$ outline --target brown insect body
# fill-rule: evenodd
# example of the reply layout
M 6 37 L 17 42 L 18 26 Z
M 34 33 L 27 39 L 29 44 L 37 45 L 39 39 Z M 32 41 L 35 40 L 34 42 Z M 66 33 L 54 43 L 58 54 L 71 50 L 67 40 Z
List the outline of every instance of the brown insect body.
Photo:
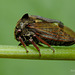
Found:
M 35 45 L 33 46 L 37 48 L 36 49 L 40 52 L 39 53 L 41 56 L 40 51 L 40 50 L 36 44 L 41 45 L 39 44 L 40 42 L 45 44 L 49 46 L 49 47 L 53 49 L 53 53 L 54 51 L 54 49 L 49 45 L 54 45 L 67 46 L 75 44 L 75 32 L 74 32 L 69 28 L 63 25 L 63 23 L 57 20 L 49 19 L 38 16 L 34 16 L 34 15 L 29 16 L 28 14 L 25 14 L 17 23 L 14 34 L 15 34 L 15 36 L 16 40 L 22 42 L 18 45 L 22 45 L 21 44 L 26 48 L 25 43 L 27 45 L 31 44 Z M 26 51 L 28 52 L 27 48 Z

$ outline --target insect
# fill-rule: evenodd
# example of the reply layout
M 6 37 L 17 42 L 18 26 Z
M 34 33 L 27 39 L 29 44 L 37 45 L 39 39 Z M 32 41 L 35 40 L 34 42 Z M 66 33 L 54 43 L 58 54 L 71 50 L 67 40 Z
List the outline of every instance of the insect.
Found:
M 38 46 L 36 45 L 40 45 L 41 46 L 40 42 L 41 43 L 42 43 L 50 47 L 53 51 L 54 52 L 55 52 L 54 48 L 50 46 L 52 45 L 59 46 L 57 45 L 62 46 L 69 46 L 75 44 L 75 32 L 73 31 L 69 28 L 65 26 L 64 26 L 62 22 L 57 20 L 44 18 L 43 17 L 31 15 L 26 14 L 24 15 L 23 15 L 21 19 L 17 22 L 17 24 L 15 28 L 14 35 L 15 35 L 15 39 L 18 41 L 20 41 L 19 47 L 21 45 L 23 45 L 25 48 L 27 53 L 28 51 L 26 47 L 27 46 L 31 44 L 33 44 L 33 46 L 38 50 L 40 57 L 41 55 L 40 50 Z

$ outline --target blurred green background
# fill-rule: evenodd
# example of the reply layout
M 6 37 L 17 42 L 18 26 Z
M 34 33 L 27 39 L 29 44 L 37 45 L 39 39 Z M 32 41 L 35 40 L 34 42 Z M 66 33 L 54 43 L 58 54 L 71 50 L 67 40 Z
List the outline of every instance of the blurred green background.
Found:
M 64 24 L 65 25 L 69 27 L 73 30 L 75 31 L 75 0 L 0 0 L 0 44 L 3 45 L 18 45 L 18 43 L 14 38 L 14 29 L 18 20 L 26 13 L 29 13 L 29 15 L 37 15 L 48 18 L 56 19 L 62 21 Z M 18 59 L 0 59 L 0 75 L 75 75 L 75 61 L 69 61 L 65 60 L 67 61 L 55 60 L 34 60 Z

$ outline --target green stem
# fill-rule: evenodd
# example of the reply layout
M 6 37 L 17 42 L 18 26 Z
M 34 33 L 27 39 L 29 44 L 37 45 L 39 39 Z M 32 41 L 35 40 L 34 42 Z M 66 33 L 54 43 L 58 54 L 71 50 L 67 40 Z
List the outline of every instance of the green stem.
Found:
M 46 46 L 42 47 L 39 47 L 41 52 L 41 56 L 39 56 L 39 52 L 32 46 L 33 45 L 27 46 L 27 48 L 29 52 L 27 54 L 26 51 L 23 46 L 19 47 L 21 46 L 12 46 L 0 45 L 0 58 L 12 58 L 25 59 L 37 59 L 50 60 L 52 59 L 53 61 L 53 59 L 58 60 L 58 59 L 63 60 L 75 60 L 75 46 L 53 46 L 54 50 L 55 48 L 55 53 L 53 53 L 53 52 L 50 48 Z

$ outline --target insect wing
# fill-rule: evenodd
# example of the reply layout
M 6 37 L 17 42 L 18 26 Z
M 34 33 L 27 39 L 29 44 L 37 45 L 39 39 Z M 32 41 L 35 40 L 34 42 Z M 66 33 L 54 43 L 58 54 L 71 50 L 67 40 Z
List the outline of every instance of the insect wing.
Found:
M 37 34 L 41 36 L 40 37 L 48 38 L 49 39 L 59 41 L 70 41 L 74 40 L 71 36 L 72 34 L 70 32 L 69 35 L 66 29 L 70 30 L 72 33 L 72 30 L 66 27 L 63 27 L 63 28 L 59 26 L 59 23 L 51 23 L 43 22 L 45 23 L 41 22 L 36 22 L 38 23 L 34 23 L 34 24 L 30 26 L 30 28 L 35 29 L 36 33 L 39 33 Z M 73 33 L 74 35 L 74 32 Z M 71 35 L 70 35 L 70 34 L 71 34 Z

